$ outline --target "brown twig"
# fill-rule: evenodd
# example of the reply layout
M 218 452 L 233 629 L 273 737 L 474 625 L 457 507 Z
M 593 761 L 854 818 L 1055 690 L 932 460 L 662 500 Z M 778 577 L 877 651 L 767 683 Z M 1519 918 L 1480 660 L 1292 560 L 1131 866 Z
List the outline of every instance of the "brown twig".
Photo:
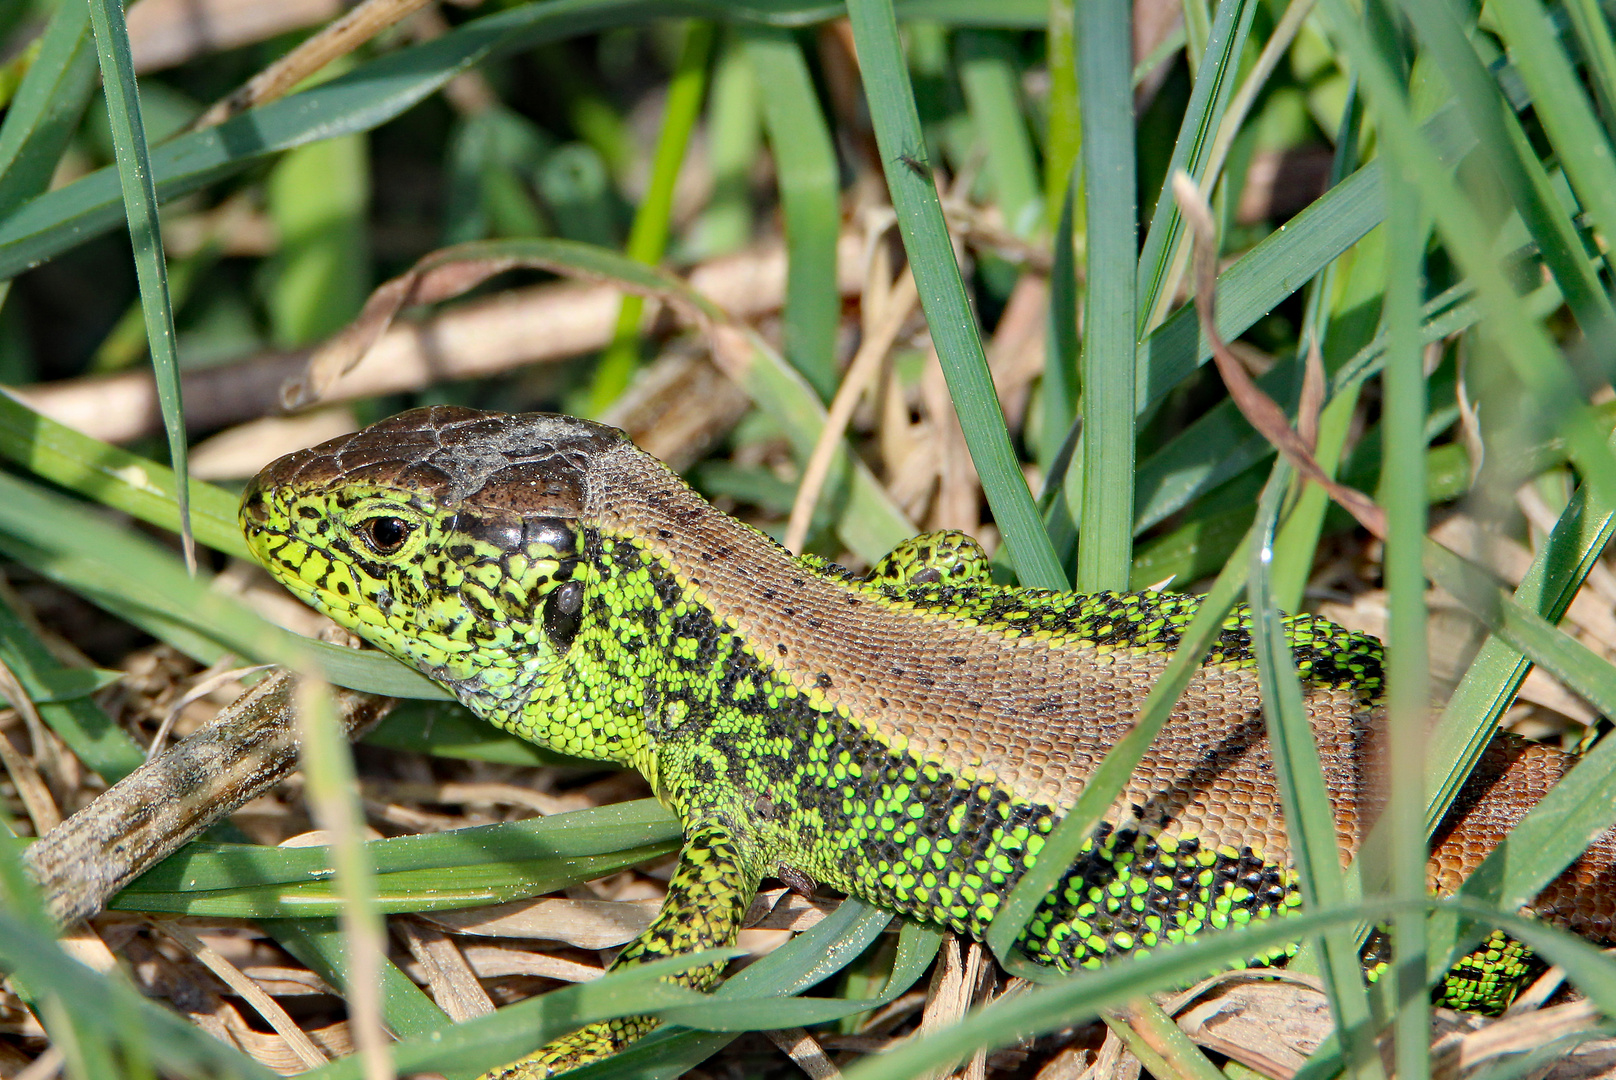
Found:
M 272 673 L 194 734 L 141 766 L 28 848 L 24 859 L 42 890 L 47 910 L 62 924 L 71 924 L 98 912 L 119 889 L 206 828 L 290 773 L 297 763 L 298 745 L 293 718 L 294 675 L 283 670 Z M 339 718 L 346 735 L 354 739 L 379 721 L 391 707 L 392 699 L 346 691 L 336 691 Z

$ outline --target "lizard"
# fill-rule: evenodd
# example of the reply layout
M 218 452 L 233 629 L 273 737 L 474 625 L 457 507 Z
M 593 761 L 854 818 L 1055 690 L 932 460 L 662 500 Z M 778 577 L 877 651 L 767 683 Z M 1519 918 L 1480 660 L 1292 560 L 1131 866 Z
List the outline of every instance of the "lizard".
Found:
M 903 543 L 862 578 L 817 556 L 793 556 L 765 534 L 716 509 L 617 429 L 570 417 L 428 406 L 272 462 L 245 487 L 240 518 L 251 552 L 299 598 L 439 683 L 491 724 L 562 753 L 637 768 L 682 822 L 685 840 L 659 914 L 615 959 L 614 968 L 731 943 L 763 877 L 822 883 L 907 917 L 979 937 L 1103 754 L 1128 728 L 1200 602 L 1177 592 L 1063 594 L 992 584 L 985 552 L 963 533 L 928 534 Z M 1237 606 L 1116 804 L 1022 931 L 1017 946 L 1035 961 L 1061 969 L 1089 966 L 1228 926 L 1286 914 L 1301 905 L 1265 733 L 1246 608 Z M 1381 642 L 1313 615 L 1284 619 L 1320 752 L 1345 864 L 1376 814 L 1382 705 Z M 1430 887 L 1447 894 L 1573 763 L 1570 754 L 1509 735 L 1496 735 L 1431 844 Z M 1616 829 L 1603 835 L 1535 901 L 1538 916 L 1597 940 L 1616 940 Z M 643 1016 L 588 1025 L 487 1077 L 532 1080 L 611 1055 L 655 1026 Z M 1492 949 L 1450 974 L 1446 1002 L 1462 1006 L 1504 1002 L 1530 970 L 1524 949 Z M 676 977 L 686 985 L 710 990 L 722 973 L 710 966 Z

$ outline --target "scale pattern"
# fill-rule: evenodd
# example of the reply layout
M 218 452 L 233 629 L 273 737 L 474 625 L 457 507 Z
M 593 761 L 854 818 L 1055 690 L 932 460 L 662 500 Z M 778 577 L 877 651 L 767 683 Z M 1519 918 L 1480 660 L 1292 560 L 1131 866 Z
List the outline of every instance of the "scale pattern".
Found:
M 992 585 L 983 551 L 962 534 L 934 534 L 904 543 L 861 580 L 820 558 L 793 558 L 761 534 L 717 512 L 611 428 L 553 416 L 510 417 L 442 407 L 410 413 L 270 465 L 244 493 L 242 520 L 252 550 L 298 596 L 439 681 L 488 721 L 564 753 L 634 766 L 684 821 L 687 840 L 661 916 L 616 960 L 619 965 L 730 942 L 762 876 L 817 880 L 909 916 L 980 936 L 1107 748 L 1127 729 L 1199 602 L 1181 594 L 1054 594 Z M 1264 733 L 1246 612 L 1238 608 L 1106 821 L 1024 929 L 1020 945 L 1037 960 L 1067 969 L 1286 912 L 1299 904 Z M 1347 859 L 1377 810 L 1380 643 L 1315 617 L 1286 619 Z M 1432 886 L 1449 890 L 1566 768 L 1564 756 L 1500 739 L 1472 779 L 1432 853 Z M 1616 841 L 1607 835 L 1545 895 L 1545 914 L 1596 936 L 1611 928 Z M 529 1080 L 604 1056 L 643 1033 L 650 1021 L 635 1018 L 589 1027 L 494 1075 Z M 1498 947 L 1468 960 L 1455 1000 L 1496 1004 L 1521 971 L 1518 954 Z M 717 971 L 685 977 L 705 988 Z

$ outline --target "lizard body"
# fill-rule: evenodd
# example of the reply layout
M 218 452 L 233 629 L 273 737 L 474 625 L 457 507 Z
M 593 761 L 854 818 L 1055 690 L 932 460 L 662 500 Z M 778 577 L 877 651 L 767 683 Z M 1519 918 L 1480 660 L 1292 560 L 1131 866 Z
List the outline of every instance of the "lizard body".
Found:
M 557 751 L 636 767 L 685 824 L 686 843 L 660 915 L 618 958 L 618 965 L 730 943 L 761 877 L 812 878 L 897 912 L 979 936 L 1107 749 L 1129 727 L 1198 604 L 1181 594 L 1059 594 L 991 585 L 981 549 L 960 534 L 937 534 L 905 543 L 862 580 L 816 557 L 794 558 L 762 534 L 716 510 L 619 432 L 581 420 L 438 407 L 414 411 L 267 466 L 244 493 L 242 520 L 252 550 L 299 597 L 428 674 L 489 721 Z M 1299 904 L 1268 750 L 1245 609 L 1237 609 L 1097 835 L 1039 908 L 1018 943 L 1034 960 L 1068 969 L 1286 911 Z M 1379 802 L 1380 643 L 1314 616 L 1285 620 L 1327 777 L 1344 861 L 1372 822 Z M 1499 737 L 1471 777 L 1432 848 L 1431 885 L 1449 892 L 1571 764 L 1554 749 Z M 1611 939 L 1616 908 L 1616 835 L 1606 834 L 1537 900 L 1540 915 L 1593 938 Z M 600 1057 L 647 1031 L 652 1021 L 634 1018 L 589 1027 L 494 1075 L 527 1080 Z M 1524 970 L 1517 957 L 1472 971 L 1455 1000 L 1486 996 Z M 705 969 L 684 978 L 705 989 L 719 974 Z

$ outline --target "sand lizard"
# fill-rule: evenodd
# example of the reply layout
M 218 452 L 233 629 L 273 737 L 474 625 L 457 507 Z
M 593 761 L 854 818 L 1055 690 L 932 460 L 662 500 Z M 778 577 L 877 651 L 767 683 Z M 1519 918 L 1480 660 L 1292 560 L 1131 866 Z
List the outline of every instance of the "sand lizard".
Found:
M 979 936 L 1105 750 L 1128 726 L 1198 605 L 1194 597 L 1170 592 L 1063 594 L 992 585 L 982 548 L 958 532 L 909 540 L 861 578 L 814 556 L 794 557 L 758 531 L 718 511 L 617 430 L 573 418 L 432 406 L 275 461 L 246 488 L 241 517 L 251 550 L 296 595 L 443 685 L 489 722 L 557 751 L 637 768 L 684 824 L 686 841 L 659 916 L 617 959 L 616 966 L 729 943 L 762 877 L 810 878 L 904 915 Z M 1036 961 L 1072 968 L 1291 910 L 1299 903 L 1265 737 L 1245 610 L 1237 608 L 1101 830 L 1027 924 L 1018 944 Z M 1304 685 L 1345 854 L 1353 851 L 1374 815 L 1381 643 L 1314 616 L 1293 616 L 1284 624 Z M 1572 762 L 1553 748 L 1499 736 L 1475 771 L 1432 847 L 1431 885 L 1449 892 Z M 1596 939 L 1611 940 L 1616 909 L 1616 834 L 1606 834 L 1538 898 L 1539 915 Z M 632 1018 L 589 1026 L 490 1076 L 528 1080 L 608 1055 L 655 1024 Z M 1449 984 L 1451 1000 L 1487 999 L 1524 974 L 1518 954 L 1498 963 L 1479 961 Z M 705 990 L 720 973 L 702 968 L 684 980 Z

